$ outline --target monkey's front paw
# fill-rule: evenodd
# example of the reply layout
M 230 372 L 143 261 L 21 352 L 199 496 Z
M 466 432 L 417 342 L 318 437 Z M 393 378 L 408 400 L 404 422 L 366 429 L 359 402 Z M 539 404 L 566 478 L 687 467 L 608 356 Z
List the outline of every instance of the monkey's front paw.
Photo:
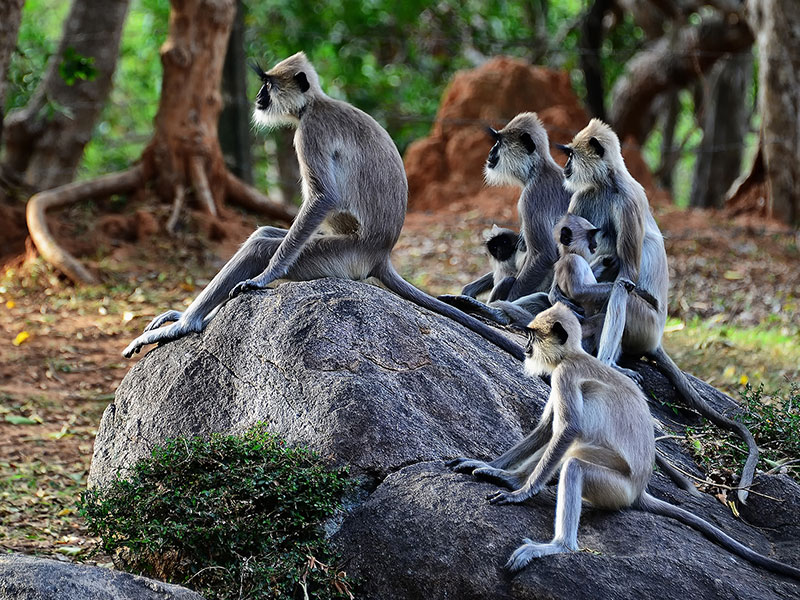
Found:
M 525 567 L 534 559 L 549 555 L 563 553 L 571 552 L 572 550 L 562 543 L 555 541 L 548 543 L 537 543 L 526 537 L 523 541 L 523 545 L 516 549 L 504 567 L 511 573 L 516 573 Z
M 471 474 L 475 469 L 489 466 L 486 462 L 465 457 L 459 457 L 445 463 L 447 467 L 458 473 Z
M 527 500 L 531 495 L 527 493 L 522 493 L 520 490 L 512 492 L 506 491 L 501 491 L 495 492 L 487 496 L 487 500 L 494 505 L 517 504 Z
M 617 365 L 613 365 L 613 368 L 619 372 L 633 380 L 637 385 L 642 386 L 644 382 L 643 376 L 637 372 Z
M 229 300 L 234 298 L 242 293 L 250 291 L 264 289 L 265 286 L 261 285 L 257 280 L 248 279 L 237 284 L 232 288 L 229 294 Z
M 182 317 L 183 313 L 175 310 L 169 310 L 154 318 L 145 328 L 144 332 L 159 328 L 165 323 L 177 321 Z
M 122 353 L 125 358 L 131 358 L 135 354 L 139 353 L 143 345 L 137 340 L 133 341 L 124 349 Z
M 630 293 L 634 290 L 636 286 L 634 282 L 626 278 L 621 277 L 616 280 L 616 284 L 620 285 L 622 287 L 629 293 Z

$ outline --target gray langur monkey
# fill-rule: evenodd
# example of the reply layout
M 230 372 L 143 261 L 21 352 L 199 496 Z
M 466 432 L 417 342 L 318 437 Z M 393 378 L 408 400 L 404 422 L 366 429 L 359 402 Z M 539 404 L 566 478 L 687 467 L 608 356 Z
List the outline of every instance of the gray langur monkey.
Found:
M 531 376 L 550 375 L 552 383 L 550 395 L 539 422 L 531 434 L 490 464 L 467 458 L 457 458 L 447 464 L 457 472 L 488 476 L 512 491 L 501 490 L 488 496 L 490 503 L 498 505 L 523 502 L 540 492 L 555 474 L 559 472 L 554 538 L 548 543 L 538 543 L 528 539 L 513 552 L 505 567 L 512 572 L 520 571 L 534 558 L 579 550 L 577 535 L 583 498 L 598 508 L 617 510 L 629 507 L 675 519 L 693 528 L 731 552 L 770 571 L 800 579 L 800 569 L 759 554 L 735 540 L 707 521 L 688 511 L 651 496 L 646 489 L 652 473 L 655 446 L 650 413 L 644 394 L 632 381 L 584 351 L 581 344 L 581 327 L 573 311 L 559 303 L 540 314 L 529 324 L 524 369 Z
M 580 303 L 606 304 L 606 316 L 599 342 L 597 357 L 604 364 L 615 365 L 621 353 L 637 357 L 644 355 L 665 371 L 671 382 L 691 407 L 716 425 L 735 432 L 748 444 L 748 457 L 741 475 L 737 498 L 745 503 L 758 460 L 758 449 L 754 439 L 747 427 L 720 414 L 703 400 L 664 350 L 661 342 L 667 315 L 669 275 L 663 237 L 651 213 L 644 189 L 630 174 L 624 163 L 618 137 L 608 125 L 597 119 L 592 119 L 588 125 L 576 135 L 569 145 L 558 147 L 569 157 L 564 169 L 565 185 L 572 194 L 568 212 L 584 218 L 599 228 L 597 253 L 599 257 L 614 257 L 616 274 L 609 273 L 597 279 L 599 283 L 581 291 Z M 650 300 L 639 294 L 629 294 L 634 285 L 648 295 Z
M 550 290 L 553 265 L 557 258 L 557 252 L 551 233 L 556 221 L 566 212 L 570 196 L 564 188 L 562 169 L 553 159 L 549 150 L 549 139 L 543 124 L 536 113 L 519 113 L 501 131 L 488 130 L 495 142 L 487 158 L 484 173 L 487 184 L 496 186 L 516 185 L 522 188 L 517 207 L 522 236 L 527 250 L 524 261 L 518 273 L 496 285 L 492 300 L 507 300 L 512 301 L 535 292 Z M 487 307 L 475 299 L 471 293 L 479 280 L 466 286 L 461 296 L 453 295 L 439 296 L 442 300 L 465 310 L 483 313 Z
M 246 291 L 263 289 L 279 278 L 300 281 L 328 277 L 361 280 L 374 277 L 403 298 L 457 321 L 521 360 L 523 356 L 522 348 L 489 326 L 425 294 L 401 278 L 390 262 L 390 254 L 401 232 L 407 205 L 407 181 L 401 157 L 388 133 L 371 117 L 348 103 L 332 99 L 322 91 L 317 73 L 302 51 L 280 62 L 268 72 L 253 67 L 263 83 L 255 102 L 254 121 L 263 126 L 291 125 L 296 128 L 294 143 L 301 172 L 303 203 L 290 230 L 262 226 L 253 234 L 184 312 L 168 311 L 156 317 L 124 351 L 128 358 L 148 344 L 171 341 L 203 329 L 218 307 L 231 297 Z
M 513 283 L 525 260 L 527 250 L 524 237 L 515 231 L 494 225 L 485 240 L 485 245 L 492 271 L 464 287 L 462 294 L 474 298 L 481 293 L 491 290 L 489 301 L 493 301 L 498 295 L 507 296 L 509 283 Z

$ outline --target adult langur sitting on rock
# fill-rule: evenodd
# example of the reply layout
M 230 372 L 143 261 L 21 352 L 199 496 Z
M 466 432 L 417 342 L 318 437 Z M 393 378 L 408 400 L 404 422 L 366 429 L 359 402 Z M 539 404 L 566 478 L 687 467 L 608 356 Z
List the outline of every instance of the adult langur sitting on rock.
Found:
M 688 511 L 653 497 L 646 491 L 654 462 L 654 437 L 650 413 L 644 394 L 631 380 L 583 351 L 581 325 L 571 310 L 560 303 L 539 314 L 529 325 L 524 370 L 531 376 L 550 375 L 552 383 L 550 396 L 538 424 L 531 434 L 492 463 L 460 457 L 447 464 L 458 472 L 469 473 L 511 489 L 491 494 L 488 498 L 492 504 L 521 503 L 539 493 L 555 474 L 559 473 L 554 538 L 548 543 L 540 543 L 527 539 L 511 556 L 506 565 L 511 572 L 519 571 L 535 558 L 553 554 L 579 551 L 577 536 L 583 498 L 596 507 L 614 510 L 630 507 L 675 519 L 699 531 L 734 554 L 771 571 L 800 579 L 800 569 L 759 554 L 735 540 L 710 523 Z
M 400 277 L 390 262 L 390 254 L 399 236 L 404 221 L 407 202 L 407 182 L 401 157 L 387 132 L 371 117 L 349 104 L 329 98 L 321 89 L 317 73 L 302 52 L 279 63 L 268 72 L 255 68 L 263 84 L 256 98 L 254 117 L 256 123 L 265 126 L 290 125 L 296 127 L 294 143 L 301 172 L 303 203 L 290 230 L 262 226 L 253 234 L 184 312 L 168 311 L 156 317 L 122 353 L 128 358 L 148 344 L 171 341 L 203 329 L 215 312 L 227 299 L 247 291 L 263 289 L 278 279 L 301 281 L 327 277 L 361 280 L 374 277 L 392 291 L 418 305 L 454 319 L 521 360 L 523 356 L 522 348 L 494 329 L 415 288 Z
M 598 228 L 597 257 L 612 257 L 616 268 L 597 278 L 599 283 L 582 291 L 578 303 L 605 304 L 605 318 L 597 354 L 601 362 L 613 367 L 622 353 L 633 357 L 646 356 L 664 370 L 672 383 L 692 408 L 717 425 L 737 433 L 748 444 L 748 457 L 740 478 L 738 496 L 745 503 L 758 459 L 758 449 L 751 433 L 745 426 L 722 415 L 707 404 L 664 350 L 661 342 L 667 315 L 669 275 L 663 238 L 650 210 L 644 189 L 629 173 L 624 163 L 618 137 L 609 126 L 594 118 L 567 146 L 559 146 L 569 158 L 564 170 L 565 186 L 573 193 L 569 206 L 569 213 L 582 217 Z M 629 294 L 633 286 L 643 294 Z
M 517 207 L 521 230 L 526 249 L 524 260 L 517 274 L 506 278 L 494 286 L 490 300 L 505 300 L 514 301 L 536 292 L 549 291 L 552 279 L 553 265 L 557 258 L 557 252 L 552 237 L 553 226 L 567 210 L 569 195 L 563 186 L 562 170 L 550 155 L 548 137 L 543 124 L 535 113 L 520 113 L 500 131 L 489 130 L 495 142 L 487 158 L 484 174 L 488 185 L 516 185 L 522 188 Z M 489 307 L 474 299 L 479 282 L 490 274 L 465 286 L 462 295 L 439 296 L 442 300 L 470 312 L 484 314 Z

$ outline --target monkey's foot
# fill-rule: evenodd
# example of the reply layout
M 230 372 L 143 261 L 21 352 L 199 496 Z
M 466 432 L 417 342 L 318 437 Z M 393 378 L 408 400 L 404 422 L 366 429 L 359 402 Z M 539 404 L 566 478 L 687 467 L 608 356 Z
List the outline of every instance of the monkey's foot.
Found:
M 229 293 L 229 299 L 232 299 L 244 292 L 265 289 L 267 285 L 263 285 L 256 280 L 249 279 L 244 281 L 240 282 L 233 287 Z
M 523 483 L 515 476 L 508 471 L 501 469 L 494 468 L 488 465 L 473 469 L 472 474 L 479 479 L 512 490 L 518 489 Z
M 571 549 L 563 543 L 555 541 L 548 543 L 536 543 L 529 539 L 525 538 L 522 545 L 514 551 L 505 566 L 506 569 L 512 573 L 518 572 L 530 563 L 533 559 L 553 554 L 566 553 L 577 550 L 577 548 Z
M 458 457 L 445 463 L 447 467 L 458 473 L 472 474 L 475 469 L 485 467 L 489 467 L 488 463 L 476 459 L 472 459 L 465 457 Z
M 523 488 L 515 491 L 499 491 L 488 495 L 487 499 L 490 503 L 495 505 L 516 504 L 522 503 L 536 494 L 533 490 Z
M 501 325 L 509 325 L 512 321 L 502 310 L 490 307 L 483 303 L 471 297 L 462 295 L 440 295 L 437 299 L 457 308 L 465 313 L 478 315 Z
M 635 371 L 622 367 L 618 365 L 614 364 L 613 368 L 624 375 L 632 379 L 635 383 L 641 387 L 644 383 L 644 379 L 642 375 Z
M 161 327 L 164 323 L 178 321 L 182 317 L 183 313 L 175 310 L 169 310 L 154 318 L 143 330 L 145 332 Z

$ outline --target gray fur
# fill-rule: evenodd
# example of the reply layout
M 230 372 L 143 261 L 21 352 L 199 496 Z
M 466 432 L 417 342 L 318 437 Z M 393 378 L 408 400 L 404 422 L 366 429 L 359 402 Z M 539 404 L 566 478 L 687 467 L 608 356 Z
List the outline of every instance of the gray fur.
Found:
M 519 571 L 536 558 L 552 554 L 579 551 L 577 535 L 583 498 L 596 507 L 617 510 L 632 507 L 676 519 L 696 529 L 728 550 L 755 564 L 800 580 L 800 570 L 757 553 L 738 542 L 710 523 L 687 511 L 652 497 L 646 492 L 655 459 L 655 444 L 652 421 L 647 402 L 641 390 L 628 378 L 583 351 L 581 326 L 571 310 L 560 303 L 538 315 L 529 326 L 529 342 L 526 348 L 525 371 L 532 376 L 550 374 L 552 383 L 551 393 L 539 423 L 529 436 L 490 464 L 462 457 L 449 462 L 451 468 L 509 487 L 510 491 L 500 490 L 490 495 L 487 500 L 496 505 L 521 503 L 539 493 L 556 473 L 560 472 L 556 504 L 555 535 L 550 543 L 538 543 L 528 539 L 511 555 L 505 567 L 512 572 Z
M 155 318 L 147 330 L 122 352 L 127 358 L 149 344 L 169 341 L 203 329 L 213 311 L 229 298 L 245 291 L 263 289 L 278 279 L 307 280 L 330 276 L 358 280 L 375 277 L 404 298 L 456 320 L 518 358 L 522 358 L 522 349 L 495 330 L 459 311 L 426 295 L 401 279 L 391 266 L 389 255 L 401 232 L 407 204 L 407 183 L 402 159 L 388 133 L 368 115 L 349 104 L 329 98 L 322 90 L 316 72 L 302 52 L 279 63 L 268 72 L 260 74 L 263 85 L 257 96 L 254 121 L 269 126 L 288 124 L 296 127 L 294 142 L 302 178 L 303 205 L 289 231 L 270 227 L 258 229 L 183 313 L 169 311 Z M 175 321 L 170 326 L 157 328 L 168 321 Z
M 621 353 L 638 357 L 644 354 L 652 357 L 668 374 L 673 383 L 690 405 L 719 426 L 736 432 L 748 445 L 749 453 L 740 481 L 739 500 L 745 503 L 758 459 L 758 449 L 750 432 L 744 426 L 725 417 L 709 406 L 697 393 L 663 350 L 661 341 L 667 316 L 669 277 L 667 258 L 662 235 L 651 213 L 644 189 L 629 173 L 622 157 L 618 138 L 608 125 L 594 118 L 586 128 L 577 134 L 569 146 L 561 147 L 570 156 L 565 171 L 565 185 L 574 192 L 569 205 L 569 213 L 582 217 L 599 228 L 597 257 L 613 256 L 616 268 L 602 272 L 597 284 L 583 290 L 578 303 L 606 304 L 606 316 L 596 356 L 604 363 L 614 367 Z M 642 293 L 630 294 L 621 287 L 630 287 L 629 281 Z M 597 143 L 604 148 L 602 155 L 597 155 Z

